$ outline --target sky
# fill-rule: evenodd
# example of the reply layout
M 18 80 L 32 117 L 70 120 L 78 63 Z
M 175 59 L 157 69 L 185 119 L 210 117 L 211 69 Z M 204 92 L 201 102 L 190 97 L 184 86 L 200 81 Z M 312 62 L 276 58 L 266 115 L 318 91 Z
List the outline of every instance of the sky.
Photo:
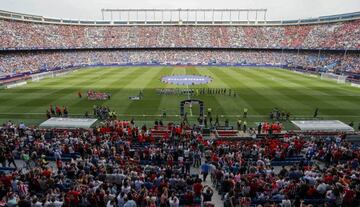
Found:
M 355 12 L 360 11 L 360 0 L 0 0 L 0 10 L 10 11 L 38 15 L 49 17 L 69 19 L 80 19 L 99 20 L 102 18 L 101 11 L 102 8 L 122 9 L 133 8 L 206 8 L 212 9 L 215 8 L 238 8 L 247 9 L 251 8 L 256 9 L 264 8 L 268 9 L 267 16 L 267 20 L 274 20 L 307 18 L 328 15 Z

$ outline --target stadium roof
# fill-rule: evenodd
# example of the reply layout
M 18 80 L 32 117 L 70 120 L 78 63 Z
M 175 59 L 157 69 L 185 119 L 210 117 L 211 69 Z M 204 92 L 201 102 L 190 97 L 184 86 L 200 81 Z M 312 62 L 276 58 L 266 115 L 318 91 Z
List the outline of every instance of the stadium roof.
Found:
M 354 131 L 354 129 L 346 124 L 338 120 L 313 120 L 309 121 L 291 121 L 294 125 L 298 127 L 301 131 L 306 132 L 313 132 L 317 131 L 322 132 L 350 132 Z
M 72 118 L 61 118 L 53 117 L 40 124 L 40 127 L 43 128 L 62 128 L 66 129 L 71 128 L 82 128 L 87 129 L 91 127 L 97 120 L 98 119 L 92 119 Z
M 66 19 L 50 18 L 36 15 L 24 14 L 0 10 L 0 18 L 22 21 L 27 21 L 51 24 L 87 25 L 102 26 L 115 26 L 138 25 L 210 25 L 231 25 L 254 26 L 290 25 L 315 24 L 323 23 L 344 21 L 360 19 L 360 12 L 357 12 L 312 18 L 304 19 L 287 20 L 277 21 L 268 21 L 266 18 L 267 9 L 102 9 L 103 20 L 78 20 Z M 109 16 L 105 14 L 109 12 Z

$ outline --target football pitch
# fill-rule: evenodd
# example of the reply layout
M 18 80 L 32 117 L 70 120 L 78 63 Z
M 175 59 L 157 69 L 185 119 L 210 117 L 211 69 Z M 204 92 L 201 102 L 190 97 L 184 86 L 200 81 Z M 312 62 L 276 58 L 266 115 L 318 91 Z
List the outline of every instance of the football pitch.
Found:
M 233 67 L 163 67 L 98 67 L 78 70 L 61 77 L 43 79 L 38 82 L 29 82 L 27 85 L 11 89 L 0 89 L 0 119 L 2 123 L 8 120 L 12 120 L 17 122 L 22 121 L 29 124 L 38 124 L 46 119 L 46 111 L 50 105 L 67 106 L 71 117 L 83 117 L 86 111 L 92 114 L 94 104 L 108 106 L 117 113 L 119 119 L 129 119 L 133 118 L 138 121 L 149 122 L 153 123 L 154 119 L 161 119 L 161 115 L 165 111 L 167 115 L 164 121 L 180 121 L 180 111 L 179 106 L 181 101 L 190 98 L 204 101 L 206 114 L 207 108 L 211 108 L 214 118 L 217 114 L 222 122 L 227 118 L 235 126 L 235 121 L 242 118 L 244 107 L 248 108 L 248 124 L 269 119 L 269 114 L 275 107 L 282 111 L 291 112 L 291 119 L 309 119 L 313 117 L 315 108 L 319 108 L 319 119 L 338 119 L 347 123 L 353 121 L 357 124 L 360 119 L 360 89 L 343 84 L 338 84 L 334 81 L 326 80 L 281 69 Z M 211 88 L 225 88 L 236 93 L 236 97 L 227 95 L 213 94 L 195 94 L 189 97 L 185 95 L 158 95 L 155 90 L 159 88 L 189 88 L 195 90 Z M 209 76 L 214 80 L 207 84 L 191 86 L 167 84 L 161 81 L 161 77 L 168 75 L 203 75 Z M 87 90 L 92 90 L 111 94 L 111 99 L 102 101 L 98 100 L 92 101 L 86 98 Z M 190 120 L 195 121 L 199 113 L 198 107 L 193 105 L 192 109 L 186 108 Z M 137 96 L 142 89 L 144 96 L 142 100 L 129 100 L 129 96 Z M 77 95 L 80 90 L 83 95 L 81 99 Z

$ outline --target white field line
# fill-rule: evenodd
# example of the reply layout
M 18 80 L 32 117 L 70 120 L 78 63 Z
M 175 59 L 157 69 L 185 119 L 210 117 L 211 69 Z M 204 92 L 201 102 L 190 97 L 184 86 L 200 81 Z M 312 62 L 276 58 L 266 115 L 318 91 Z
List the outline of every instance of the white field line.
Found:
M 187 83 L 186 87 L 187 85 L 187 89 L 188 95 L 187 93 L 188 97 L 188 101 L 189 100 L 191 99 L 190 94 L 188 90 L 189 90 L 189 86 Z M 190 104 L 190 116 L 192 117 L 193 116 L 192 109 L 192 104 Z M 186 68 L 184 68 L 184 73 L 186 76 Z
M 138 114 L 117 114 L 120 116 L 125 116 L 144 117 L 155 117 L 162 116 L 162 114 L 142 114 L 144 115 Z M 0 115 L 45 115 L 45 113 L 21 113 L 14 113 L 8 112 L 10 113 L 0 113 Z M 343 117 L 345 118 L 350 117 L 348 118 L 356 117 L 360 117 L 360 115 L 321 115 L 320 118 L 323 117 Z M 309 115 L 308 116 L 302 115 L 293 115 L 289 118 L 291 119 L 292 117 L 299 118 L 310 118 L 313 116 Z M 263 114 L 265 115 L 248 115 L 248 117 L 254 117 L 252 118 L 261 117 L 266 117 L 270 116 L 267 114 Z M 218 115 L 221 117 L 242 117 L 242 115 L 232 115 L 226 114 L 228 115 Z M 82 116 L 85 114 L 73 114 L 71 113 L 68 115 L 73 116 Z M 180 115 L 175 114 L 166 115 L 168 116 L 173 117 L 177 117 Z
M 187 85 L 188 99 L 188 100 L 192 99 L 190 97 L 189 89 L 189 85 Z M 190 116 L 192 117 L 193 116 L 192 109 L 192 104 L 190 104 Z

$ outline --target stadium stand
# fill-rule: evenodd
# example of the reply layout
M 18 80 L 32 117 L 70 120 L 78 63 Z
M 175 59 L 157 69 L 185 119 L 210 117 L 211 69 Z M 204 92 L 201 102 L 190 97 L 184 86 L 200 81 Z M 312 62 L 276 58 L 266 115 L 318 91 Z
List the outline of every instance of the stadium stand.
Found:
M 309 52 L 284 51 L 278 50 L 274 51 L 270 50 L 248 50 L 244 51 L 232 50 L 176 50 L 173 49 L 169 50 L 103 50 L 99 51 L 93 50 L 69 51 L 45 51 L 9 52 L 0 54 L 0 69 L 4 74 L 9 75 L 20 74 L 26 72 L 31 72 L 31 73 L 85 66 L 117 65 L 146 64 L 170 64 L 175 65 L 179 64 L 204 65 L 220 64 L 229 65 L 262 65 L 297 68 L 315 71 L 319 70 L 323 70 L 330 65 L 336 63 L 333 67 L 326 69 L 334 72 L 348 73 L 352 74 L 359 73 L 360 59 L 358 53 L 349 52 L 346 57 L 340 52 L 323 52 L 319 56 L 319 52 Z
M 358 40 L 360 33 L 359 27 L 360 21 L 358 20 L 331 23 L 291 26 L 282 25 L 278 26 L 104 26 L 98 26 L 47 24 L 19 21 L 0 19 L 0 26 L 7 29 L 2 31 L 0 41 L 1 49 L 63 49 L 94 48 L 260 48 L 317 49 L 360 49 L 360 44 Z
M 297 132 L 281 135 L 281 139 L 272 139 L 266 132 L 261 139 L 230 140 L 238 135 L 238 130 L 216 130 L 218 139 L 206 140 L 199 126 L 190 126 L 184 123 L 177 124 L 171 123 L 165 126 L 139 127 L 132 122 L 104 119 L 100 125 L 92 129 L 42 129 L 15 124 L 10 121 L 0 126 L 0 185 L 0 206 L 125 206 L 173 206 L 210 206 L 217 190 L 224 206 L 240 206 L 275 205 L 288 206 L 292 202 L 294 206 L 312 205 L 341 206 L 360 206 L 360 152 L 358 143 L 349 142 L 340 134 L 304 134 Z M 37 16 L 28 17 L 17 14 L 5 16 L 0 14 L 0 33 L 0 66 L 1 84 L 29 78 L 31 74 L 90 66 L 113 65 L 241 65 L 281 67 L 315 73 L 327 71 L 350 75 L 354 80 L 360 73 L 360 21 L 357 15 L 342 19 L 337 17 L 323 17 L 313 20 L 284 21 L 273 25 L 166 25 L 128 25 L 122 26 L 110 25 L 93 25 L 85 21 L 47 19 Z M 210 182 L 212 186 L 203 186 L 203 182 Z M 193 172 L 199 166 L 202 172 Z
M 354 74 L 359 73 L 360 23 L 357 15 L 344 15 L 344 19 L 338 18 L 323 17 L 316 21 L 300 21 L 296 24 L 284 22 L 270 25 L 184 25 L 130 25 L 91 25 L 78 23 L 49 21 L 45 18 L 36 16 L 32 17 L 24 16 L 20 19 L 14 17 L 22 14 L 8 16 L 12 13 L 7 13 L 0 17 L 0 27 L 6 29 L 0 31 L 0 42 L 2 53 L 0 53 L 0 76 L 12 76 L 23 73 L 29 73 L 86 65 L 131 64 L 135 63 L 188 64 L 207 64 L 211 63 L 234 64 L 261 64 L 278 65 L 308 69 L 326 70 L 337 73 L 347 73 Z M 190 49 L 179 51 L 179 55 L 175 54 L 181 49 Z M 210 49 L 217 49 L 219 50 L 205 51 Z M 237 51 L 228 51 L 230 48 Z
M 40 129 L 16 125 L 10 122 L 4 124 L 0 129 L 0 155 L 2 165 L 0 178 L 3 188 L 12 194 L 6 195 L 6 191 L 0 191 L 1 196 L 7 195 L 7 204 L 12 202 L 12 196 L 21 196 L 17 201 L 30 202 L 26 197 L 34 194 L 31 203 L 48 205 L 57 201 L 58 205 L 74 206 L 104 206 L 114 203 L 121 207 L 125 202 L 133 201 L 138 206 L 159 206 L 168 202 L 175 202 L 176 206 L 199 206 L 204 203 L 204 199 L 213 200 L 206 193 L 207 187 L 202 185 L 199 176 L 190 174 L 191 166 L 199 166 L 212 178 L 201 177 L 212 181 L 214 187 L 223 198 L 224 205 L 239 205 L 246 206 L 278 204 L 290 201 L 300 204 L 327 205 L 334 203 L 339 206 L 358 206 L 360 201 L 359 175 L 359 145 L 347 141 L 340 135 L 317 140 L 300 134 L 286 135 L 283 140 L 271 139 L 231 141 L 211 141 L 203 139 L 200 131 L 185 124 L 178 125 L 154 126 L 153 130 L 147 130 L 146 126 L 138 127 L 132 124 L 124 125 L 119 120 L 108 120 L 94 129 L 83 130 L 77 129 L 62 130 L 52 129 Z M 12 168 L 14 156 L 24 161 L 26 170 L 17 171 L 18 165 Z M 169 136 L 159 137 L 153 140 L 152 136 L 163 130 L 172 132 Z M 200 161 L 202 153 L 206 161 Z

